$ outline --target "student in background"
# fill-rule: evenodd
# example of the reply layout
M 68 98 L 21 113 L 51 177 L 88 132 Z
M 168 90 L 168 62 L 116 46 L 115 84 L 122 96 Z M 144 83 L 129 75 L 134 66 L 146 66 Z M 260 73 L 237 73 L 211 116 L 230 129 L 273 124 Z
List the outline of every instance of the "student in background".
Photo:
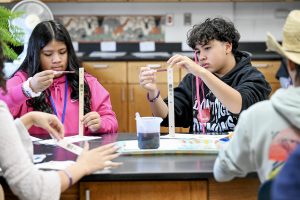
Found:
M 268 49 L 279 53 L 287 59 L 287 67 L 294 86 L 286 89 L 279 89 L 272 96 L 270 100 L 260 102 L 252 106 L 241 114 L 239 121 L 234 132 L 234 136 L 225 149 L 220 151 L 214 166 L 214 175 L 217 181 L 227 181 L 231 180 L 235 177 L 245 177 L 248 172 L 257 172 L 261 183 L 276 176 L 290 154 L 300 142 L 300 10 L 295 10 L 290 12 L 286 20 L 283 30 L 283 39 L 282 46 L 278 44 L 274 37 L 268 33 L 267 45 Z
M 17 71 L 7 82 L 7 95 L 2 97 L 7 104 L 14 118 L 19 117 L 30 111 L 39 111 L 56 114 L 64 125 L 66 136 L 77 134 L 79 129 L 79 103 L 78 99 L 79 95 L 79 69 L 80 65 L 73 48 L 70 36 L 66 29 L 60 24 L 54 21 L 43 21 L 36 26 L 30 36 L 26 58 Z M 118 125 L 115 114 L 112 109 L 109 93 L 104 88 L 93 76 L 85 73 L 84 116 L 82 122 L 85 127 L 85 135 L 108 133 L 117 133 Z M 45 133 L 45 131 L 37 127 L 32 127 L 29 131 L 32 135 L 36 135 Z M 72 71 L 76 73 L 64 74 L 60 73 L 60 71 Z
M 299 199 L 300 193 L 300 175 L 299 171 L 300 167 L 300 146 L 299 144 L 293 153 L 292 153 L 284 165 L 279 173 L 274 180 L 272 184 L 271 194 L 272 198 L 272 200 L 295 200 Z
M 281 63 L 279 68 L 276 74 L 276 77 L 279 81 L 282 88 L 287 88 L 292 85 L 291 81 L 287 68 L 286 59 L 282 58 L 284 59 L 281 59 Z
M 174 89 L 175 126 L 180 127 L 189 127 L 191 133 L 202 133 L 207 132 L 214 134 L 232 131 L 236 125 L 240 112 L 257 102 L 267 99 L 271 91 L 270 86 L 265 79 L 262 73 L 252 66 L 250 55 L 244 52 L 238 50 L 240 35 L 235 28 L 233 23 L 220 18 L 209 19 L 208 17 L 203 23 L 196 25 L 189 31 L 187 41 L 189 46 L 196 51 L 194 61 L 187 57 L 182 55 L 176 55 L 170 58 L 167 63 L 174 67 L 178 66 L 184 68 L 189 72 L 180 83 L 178 87 Z M 147 67 L 142 67 L 139 74 L 140 85 L 148 91 L 148 98 L 153 115 L 164 118 L 162 125 L 168 126 L 168 110 L 167 99 L 163 100 L 158 89 L 155 81 L 156 71 Z
M 18 119 L 14 120 L 5 103 L 0 99 L 0 144 L 1 148 L 0 153 L 0 167 L 2 170 L 2 175 L 5 179 L 13 192 L 18 198 L 26 200 L 38 199 L 42 200 L 55 199 L 59 199 L 60 193 L 64 191 L 74 183 L 84 176 L 92 173 L 105 167 L 116 167 L 122 164 L 110 161 L 119 155 L 115 153 L 117 148 L 114 144 L 110 144 L 90 150 L 86 142 L 82 153 L 77 159 L 76 163 L 71 165 L 63 171 L 43 171 L 39 170 L 34 166 L 32 161 L 33 155 L 33 146 L 27 130 L 32 126 L 40 127 L 53 136 L 58 140 L 64 138 L 64 129 L 63 125 L 55 115 L 41 112 L 28 112 Z M 2 46 L 0 40 L 0 86 L 2 94 L 6 92 L 4 74 L 2 70 L 4 70 Z

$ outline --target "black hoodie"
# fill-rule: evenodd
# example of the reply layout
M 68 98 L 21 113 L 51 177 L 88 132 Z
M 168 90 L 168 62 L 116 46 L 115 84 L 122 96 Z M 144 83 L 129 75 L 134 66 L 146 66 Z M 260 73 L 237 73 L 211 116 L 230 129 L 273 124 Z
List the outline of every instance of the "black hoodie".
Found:
M 246 109 L 250 106 L 259 101 L 267 99 L 271 91 L 271 87 L 261 72 L 251 65 L 251 59 L 248 53 L 238 51 L 235 55 L 237 65 L 229 72 L 220 79 L 227 84 L 238 91 L 242 97 L 242 110 Z M 187 74 L 180 83 L 178 87 L 174 88 L 175 127 L 190 127 L 190 132 L 195 132 L 193 133 L 201 132 L 202 126 L 197 119 L 198 109 L 196 97 L 196 81 L 195 76 L 191 74 Z M 210 107 L 210 121 L 205 124 L 206 131 L 211 134 L 219 134 L 233 130 L 238 121 L 239 114 L 234 114 L 228 111 L 209 89 L 204 84 L 204 93 L 206 100 L 205 105 Z M 162 122 L 162 126 L 168 126 L 168 116 Z M 202 92 L 200 86 L 200 99 L 203 99 Z M 205 102 L 201 102 L 201 106 L 202 108 Z M 167 99 L 163 100 L 168 103 Z

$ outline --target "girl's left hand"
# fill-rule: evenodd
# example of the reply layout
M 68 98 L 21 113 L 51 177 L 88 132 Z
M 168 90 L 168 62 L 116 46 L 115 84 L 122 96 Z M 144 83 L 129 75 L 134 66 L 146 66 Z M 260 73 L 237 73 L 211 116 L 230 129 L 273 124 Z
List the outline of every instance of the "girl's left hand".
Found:
M 90 112 L 85 115 L 84 116 L 82 120 L 82 121 L 84 125 L 84 126 L 89 128 L 91 132 L 95 132 L 101 128 L 101 118 L 98 112 L 93 111 L 91 112 Z

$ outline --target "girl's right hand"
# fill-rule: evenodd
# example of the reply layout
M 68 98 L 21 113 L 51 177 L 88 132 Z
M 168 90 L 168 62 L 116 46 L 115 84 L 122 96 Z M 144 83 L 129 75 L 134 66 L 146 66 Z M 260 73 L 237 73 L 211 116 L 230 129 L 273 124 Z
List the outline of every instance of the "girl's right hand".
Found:
M 33 92 L 37 92 L 35 93 L 41 92 L 45 90 L 52 84 L 54 76 L 54 71 L 52 70 L 44 70 L 46 71 L 39 72 L 34 75 L 30 81 L 29 85 Z
M 153 92 L 157 90 L 156 79 L 156 70 L 151 69 L 148 67 L 141 67 L 139 77 L 139 82 L 141 86 L 150 92 Z
M 84 148 L 82 153 L 81 154 L 77 159 L 77 163 L 84 171 L 86 176 L 98 170 L 101 170 L 107 167 L 111 167 L 114 168 L 119 166 L 123 164 L 124 163 L 110 161 L 118 157 L 120 155 L 115 151 L 117 151 L 119 147 L 118 147 L 113 143 L 101 146 L 100 147 L 89 150 L 89 147 L 88 142 L 85 142 Z

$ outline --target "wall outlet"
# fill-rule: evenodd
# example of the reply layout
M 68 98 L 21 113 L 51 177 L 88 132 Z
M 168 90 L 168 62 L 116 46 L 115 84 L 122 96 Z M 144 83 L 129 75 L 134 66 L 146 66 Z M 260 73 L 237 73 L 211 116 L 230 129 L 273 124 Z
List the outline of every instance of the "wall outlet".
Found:
M 184 21 L 183 19 L 184 23 L 185 26 L 190 26 L 192 23 L 192 14 L 190 13 L 184 13 Z

